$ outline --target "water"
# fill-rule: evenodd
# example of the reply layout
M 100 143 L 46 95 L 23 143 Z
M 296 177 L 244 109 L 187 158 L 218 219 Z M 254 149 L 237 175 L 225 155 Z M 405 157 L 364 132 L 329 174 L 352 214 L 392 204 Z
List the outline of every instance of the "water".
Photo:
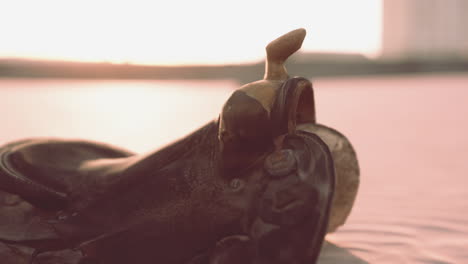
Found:
M 150 151 L 183 136 L 217 117 L 223 104 L 237 84 L 229 81 L 211 81 L 207 82 L 187 81 L 126 81 L 104 80 L 50 80 L 0 79 L 0 97 L 2 101 L 0 105 L 0 123 L 4 127 L 0 131 L 0 143 L 20 138 L 42 136 L 68 138 L 81 138 L 109 142 L 139 152 Z
M 426 75 L 354 78 L 318 79 L 314 81 L 318 121 L 344 132 L 355 146 L 362 169 L 362 182 L 355 207 L 346 225 L 326 238 L 329 242 L 322 251 L 321 263 L 464 263 L 468 262 L 468 139 L 468 74 L 449 74 L 445 75 Z M 239 84 L 229 81 L 146 81 L 40 80 L 0 79 L 0 143 L 27 137 L 46 136 L 89 139 L 107 142 L 138 152 L 152 151 L 184 135 L 216 117 L 226 99 Z

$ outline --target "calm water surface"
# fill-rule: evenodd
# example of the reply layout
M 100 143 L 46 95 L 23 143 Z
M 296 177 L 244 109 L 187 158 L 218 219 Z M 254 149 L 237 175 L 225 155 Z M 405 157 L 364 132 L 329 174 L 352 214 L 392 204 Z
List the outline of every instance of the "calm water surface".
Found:
M 314 81 L 319 122 L 335 127 L 349 137 L 357 151 L 362 169 L 362 182 L 356 205 L 347 224 L 337 232 L 327 237 L 331 244 L 325 248 L 321 258 L 322 263 L 344 262 L 349 263 L 468 263 L 468 99 L 468 74 L 449 74 L 445 75 L 430 75 L 320 79 Z M 70 138 L 82 138 L 107 142 L 138 152 L 151 151 L 187 134 L 217 116 L 224 102 L 238 84 L 230 81 L 117 81 L 0 79 L 0 143 L 27 137 L 47 136 Z

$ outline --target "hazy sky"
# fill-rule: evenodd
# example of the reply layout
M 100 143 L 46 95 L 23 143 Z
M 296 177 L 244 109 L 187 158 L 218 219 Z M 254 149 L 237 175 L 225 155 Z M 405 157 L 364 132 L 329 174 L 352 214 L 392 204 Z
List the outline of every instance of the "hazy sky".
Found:
M 186 1 L 171 0 L 167 1 L 117 0 L 110 1 L 84 0 L 77 1 L 59 0 L 1 0 L 0 5 L 0 57 L 25 57 L 67 60 L 102 61 L 160 64 L 233 63 L 263 59 L 265 45 L 282 34 L 299 27 L 305 27 L 308 33 L 302 49 L 307 51 L 358 52 L 373 56 L 380 52 L 381 39 L 381 0 L 303 0 L 261 1 L 247 0 L 225 1 L 198 0 Z

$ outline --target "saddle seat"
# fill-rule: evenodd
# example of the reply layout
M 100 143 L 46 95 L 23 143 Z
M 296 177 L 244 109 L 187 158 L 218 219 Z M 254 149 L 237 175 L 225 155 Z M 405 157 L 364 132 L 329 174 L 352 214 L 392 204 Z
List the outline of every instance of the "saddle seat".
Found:
M 87 191 L 98 188 L 109 183 L 111 178 L 126 169 L 136 156 L 131 152 L 105 144 L 86 141 L 76 141 L 53 139 L 30 139 L 11 143 L 0 148 L 0 190 L 19 195 L 24 199 L 34 205 L 44 209 L 59 210 L 65 208 L 73 196 L 83 193 L 92 193 Z

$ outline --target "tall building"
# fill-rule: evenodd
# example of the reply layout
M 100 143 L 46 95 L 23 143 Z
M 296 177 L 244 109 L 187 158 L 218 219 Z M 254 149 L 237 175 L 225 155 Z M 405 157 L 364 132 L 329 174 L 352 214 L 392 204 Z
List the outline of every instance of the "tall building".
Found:
M 382 57 L 399 59 L 408 57 L 427 58 L 445 56 L 468 58 L 468 0 L 383 0 L 383 26 Z

